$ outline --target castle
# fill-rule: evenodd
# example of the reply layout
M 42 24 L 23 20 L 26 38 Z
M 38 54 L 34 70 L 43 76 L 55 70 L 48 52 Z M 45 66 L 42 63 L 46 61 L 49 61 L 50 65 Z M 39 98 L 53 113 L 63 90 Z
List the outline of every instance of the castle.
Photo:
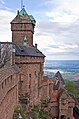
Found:
M 59 71 L 58 71 L 54 77 L 54 80 L 49 79 L 48 76 L 44 76 L 44 71 L 43 71 L 45 56 L 42 52 L 38 50 L 37 45 L 38 44 L 33 45 L 33 37 L 35 24 L 36 22 L 33 16 L 28 14 L 24 8 L 22 8 L 22 10 L 17 12 L 17 14 L 15 18 L 11 21 L 12 41 L 12 43 L 8 42 L 1 42 L 0 45 L 0 56 L 1 60 L 0 77 L 0 95 L 1 93 L 0 100 L 0 118 L 3 119 L 12 119 L 13 113 L 15 108 L 18 103 L 18 95 L 21 94 L 26 94 L 28 95 L 29 103 L 32 105 L 38 105 L 40 102 L 40 100 L 49 100 L 49 102 L 47 108 L 50 109 L 50 112 L 52 119 L 66 119 L 73 118 L 74 115 L 73 110 L 75 106 L 75 100 L 69 94 L 65 89 L 65 83 Z

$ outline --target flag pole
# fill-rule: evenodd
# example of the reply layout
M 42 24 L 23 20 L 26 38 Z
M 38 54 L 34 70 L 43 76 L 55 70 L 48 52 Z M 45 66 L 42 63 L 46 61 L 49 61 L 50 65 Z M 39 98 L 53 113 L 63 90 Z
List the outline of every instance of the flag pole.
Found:
M 23 0 L 21 0 L 21 10 L 23 6 Z

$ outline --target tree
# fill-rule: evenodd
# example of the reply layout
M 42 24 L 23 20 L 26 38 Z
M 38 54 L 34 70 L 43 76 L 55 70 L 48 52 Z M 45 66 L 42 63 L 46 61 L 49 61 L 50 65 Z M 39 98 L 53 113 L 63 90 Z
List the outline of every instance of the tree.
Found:
M 13 119 L 18 119 L 19 112 L 21 114 L 22 118 L 23 119 L 27 118 L 26 117 L 21 105 L 19 104 L 14 111 Z
M 0 44 L 0 67 L 2 67 L 8 63 L 9 64 L 11 59 L 12 51 L 12 44 L 10 44 L 6 43 L 8 44 Z
M 29 114 L 31 118 L 32 116 L 32 119 L 48 119 L 49 115 L 48 111 L 46 109 L 42 108 L 39 106 L 33 106 L 30 113 Z

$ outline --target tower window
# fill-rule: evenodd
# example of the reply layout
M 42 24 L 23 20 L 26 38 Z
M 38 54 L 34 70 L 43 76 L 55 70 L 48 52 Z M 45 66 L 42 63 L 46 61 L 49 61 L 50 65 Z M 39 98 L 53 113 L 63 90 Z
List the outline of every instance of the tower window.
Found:
M 29 74 L 30 79 L 31 78 L 31 74 Z
M 37 78 L 37 72 L 35 70 L 35 75 Z

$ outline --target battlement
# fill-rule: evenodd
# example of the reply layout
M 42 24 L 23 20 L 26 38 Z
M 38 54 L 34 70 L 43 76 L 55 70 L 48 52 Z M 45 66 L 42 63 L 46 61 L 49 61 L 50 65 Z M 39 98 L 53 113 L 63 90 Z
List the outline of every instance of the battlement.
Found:
M 3 119 L 7 119 L 12 118 L 13 112 L 14 114 L 14 109 L 18 103 L 18 88 L 19 76 L 18 72 L 19 74 L 19 71 L 17 67 L 18 66 L 10 66 L 12 67 L 8 67 L 2 68 L 0 70 L 0 118 Z

